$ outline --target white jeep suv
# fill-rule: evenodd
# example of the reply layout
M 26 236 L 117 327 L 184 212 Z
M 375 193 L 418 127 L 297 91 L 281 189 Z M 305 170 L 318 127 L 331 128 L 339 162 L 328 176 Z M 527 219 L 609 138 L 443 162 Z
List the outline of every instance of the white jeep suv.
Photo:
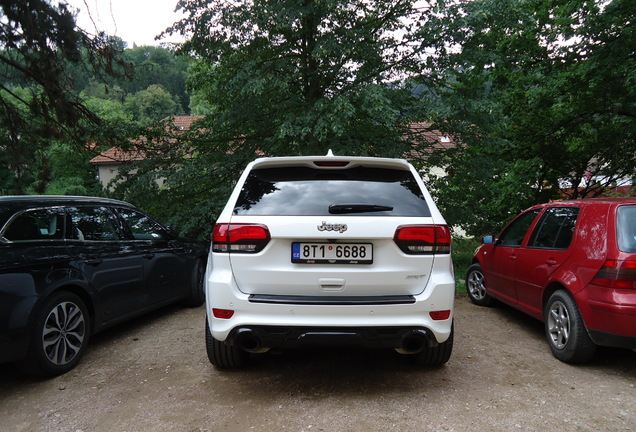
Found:
M 241 367 L 249 358 L 248 353 L 263 353 L 271 349 L 323 344 L 389 348 L 411 355 L 418 364 L 437 366 L 446 363 L 451 355 L 453 340 L 453 316 L 455 284 L 450 252 L 451 238 L 450 231 L 415 169 L 406 160 L 362 157 L 340 157 L 329 155 L 316 157 L 279 157 L 258 159 L 247 166 L 214 227 L 206 277 L 206 343 L 208 358 L 218 368 Z

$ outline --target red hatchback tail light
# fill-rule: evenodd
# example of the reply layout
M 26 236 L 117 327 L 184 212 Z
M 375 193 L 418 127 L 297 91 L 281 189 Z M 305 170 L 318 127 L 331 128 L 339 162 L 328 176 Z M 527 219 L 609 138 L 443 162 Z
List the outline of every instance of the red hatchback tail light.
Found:
M 636 261 L 630 260 L 616 260 L 608 259 L 592 281 L 592 284 L 612 288 L 617 288 L 636 289 Z
M 226 224 L 216 224 L 212 234 L 212 248 L 213 252 L 250 253 L 256 253 L 261 251 L 267 244 L 271 238 L 267 226 L 260 224 Z
M 394 241 L 402 251 L 408 254 L 419 255 L 446 254 L 450 254 L 451 236 L 449 228 L 445 225 L 402 225 L 397 228 L 394 237 Z

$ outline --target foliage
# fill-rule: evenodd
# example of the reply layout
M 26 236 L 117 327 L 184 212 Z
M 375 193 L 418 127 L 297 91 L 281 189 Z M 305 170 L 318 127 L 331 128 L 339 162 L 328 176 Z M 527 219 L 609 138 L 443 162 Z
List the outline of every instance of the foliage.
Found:
M 132 202 L 163 222 L 179 230 L 182 235 L 203 240 L 209 240 L 210 229 L 220 210 L 224 206 L 239 172 L 228 169 L 229 163 L 224 166 L 219 163 L 207 165 L 199 150 L 207 144 L 204 140 L 207 135 L 199 133 L 196 123 L 190 130 L 181 130 L 169 121 L 158 123 L 147 129 L 142 139 L 135 142 L 134 149 L 143 151 L 148 156 L 144 160 L 128 164 L 125 171 L 120 172 L 120 178 L 115 180 L 112 196 Z
M 53 5 L 49 1 L 38 0 L 27 2 L 0 2 L 0 14 L 3 31 L 0 35 L 0 131 L 0 194 L 48 193 L 52 190 L 63 191 L 82 178 L 81 189 L 73 188 L 76 192 L 97 193 L 94 176 L 85 174 L 93 170 L 88 161 L 97 154 L 113 145 L 126 146 L 131 138 L 140 136 L 143 127 L 153 120 L 180 113 L 190 100 L 185 92 L 185 75 L 189 60 L 176 56 L 172 50 L 156 47 L 142 47 L 125 50 L 125 44 L 121 39 L 100 34 L 91 36 L 76 27 L 73 12 L 64 3 Z M 73 166 L 77 171 L 56 168 Z M 61 154 L 69 159 L 60 160 Z
M 218 145 L 237 151 L 236 142 L 240 136 L 240 148 L 252 157 L 257 150 L 270 154 L 325 154 L 330 147 L 337 153 L 394 156 L 403 155 L 404 145 L 401 136 L 407 109 L 412 100 L 409 89 L 386 85 L 417 67 L 418 57 L 426 46 L 426 41 L 414 39 L 409 28 L 426 20 L 428 9 L 417 10 L 411 0 L 337 1 L 286 1 L 273 2 L 181 1 L 178 6 L 187 16 L 168 30 L 192 36 L 179 50 L 198 59 L 190 70 L 189 88 L 216 108 L 206 125 L 213 131 Z
M 152 84 L 146 89 L 126 97 L 124 107 L 126 111 L 132 114 L 134 119 L 143 125 L 147 125 L 182 111 L 181 107 L 173 97 L 163 86 L 156 84 Z
M 66 195 L 84 195 L 99 196 L 104 194 L 101 191 L 101 186 L 95 177 L 94 169 L 89 162 L 94 156 L 93 152 L 89 149 L 85 147 L 78 149 L 66 143 L 58 141 L 53 143 L 44 151 L 45 155 L 44 159 L 48 164 L 48 180 L 41 191 L 36 191 L 40 193 Z
M 187 16 L 167 31 L 185 34 L 189 39 L 178 52 L 194 58 L 189 67 L 188 89 L 193 95 L 193 111 L 207 115 L 192 131 L 171 137 L 169 149 L 163 145 L 165 137 L 144 137 L 144 148 L 150 159 L 136 165 L 137 173 L 134 180 L 119 184 L 116 191 L 119 197 L 147 200 L 149 195 L 142 192 L 155 179 L 163 184 L 152 196 L 160 203 L 170 203 L 170 209 L 158 205 L 155 214 L 164 216 L 192 236 L 207 237 L 209 229 L 228 197 L 233 183 L 247 163 L 259 155 L 325 154 L 330 148 L 337 154 L 402 156 L 407 148 L 403 138 L 410 108 L 416 100 L 408 87 L 392 83 L 416 69 L 427 42 L 413 36 L 411 28 L 427 21 L 430 8 L 417 9 L 411 0 L 336 1 L 226 2 L 224 1 L 181 1 L 178 6 Z
M 85 186 L 84 181 L 81 177 L 65 177 L 54 180 L 48 184 L 44 194 L 53 195 L 66 195 L 89 196 L 100 195 L 93 192 L 89 192 L 88 188 Z
M 437 89 L 438 101 L 425 100 L 429 114 L 433 112 L 440 127 L 460 138 L 463 145 L 444 154 L 435 155 L 431 162 L 444 164 L 451 175 L 436 181 L 436 194 L 446 217 L 476 235 L 496 231 L 511 215 L 532 204 L 562 197 L 596 196 L 618 179 L 633 177 L 636 158 L 636 103 L 634 82 L 636 78 L 636 33 L 633 23 L 636 18 L 636 3 L 629 0 L 598 2 L 583 0 L 476 0 L 451 2 L 440 17 L 439 27 L 445 41 L 437 47 L 436 70 L 443 71 L 449 86 Z
M 454 236 L 452 242 L 452 259 L 457 287 L 456 291 L 459 293 L 463 293 L 466 291 L 465 278 L 468 269 L 472 263 L 473 256 L 476 249 L 480 244 L 479 240 L 472 237 Z
M 134 65 L 136 73 L 134 80 L 115 80 L 114 83 L 122 89 L 125 94 L 134 94 L 142 90 L 146 90 L 152 85 L 159 85 L 173 97 L 179 110 L 189 107 L 189 96 L 186 91 L 186 73 L 191 60 L 188 56 L 177 56 L 170 48 L 151 46 L 142 46 L 124 50 L 122 58 L 127 62 Z M 180 114 L 185 111 L 173 111 L 170 115 Z
M 0 187 L 3 193 L 43 192 L 49 179 L 50 165 L 47 159 L 47 148 L 56 140 L 63 140 L 77 147 L 85 146 L 88 141 L 96 137 L 91 134 L 99 130 L 100 119 L 87 107 L 73 90 L 73 83 L 68 72 L 70 65 L 78 65 L 94 74 L 125 76 L 132 72 L 128 65 L 117 57 L 117 50 L 110 39 L 103 34 L 91 37 L 81 30 L 76 28 L 73 14 L 64 3 L 53 5 L 48 1 L 38 0 L 23 2 L 0 0 L 0 84 L 0 146 L 2 162 L 0 178 L 4 179 Z
M 122 40 L 101 34 L 92 38 L 78 28 L 64 3 L 55 7 L 45 0 L 22 2 L 0 0 L 1 15 L 0 55 L 0 193 L 99 193 L 88 159 L 113 145 L 140 147 L 149 158 L 133 167 L 138 173 L 116 187 L 115 195 L 129 200 L 192 236 L 205 237 L 245 164 L 260 155 L 323 154 L 332 148 L 336 154 L 394 156 L 414 155 L 404 141 L 409 121 L 432 122 L 434 127 L 454 137 L 459 145 L 447 151 L 428 152 L 412 161 L 430 176 L 430 185 L 447 221 L 477 236 L 498 231 L 518 211 L 538 202 L 565 197 L 596 196 L 620 179 L 636 176 L 636 53 L 636 3 L 631 0 L 434 0 L 426 3 L 412 0 L 284 0 L 273 2 L 202 0 L 181 0 L 178 5 L 186 17 L 168 30 L 189 37 L 178 53 L 159 47 L 126 48 Z M 188 110 L 207 116 L 188 133 L 167 127 L 157 120 Z M 431 167 L 445 167 L 448 177 L 434 177 Z M 135 80 L 127 79 L 135 68 Z
M 124 74 L 130 72 L 126 64 L 117 60 L 116 53 L 106 35 L 99 35 L 91 39 L 82 31 L 76 28 L 73 16 L 64 3 L 55 6 L 44 0 L 35 0 L 27 2 L 20 2 L 1 0 L 0 5 L 2 14 L 0 40 L 3 49 L 0 53 L 0 73 L 2 77 L 2 97 L 0 101 L 2 125 L 12 135 L 18 135 L 24 128 L 29 114 L 43 119 L 46 129 L 39 132 L 48 137 L 61 134 L 85 120 L 93 122 L 99 121 L 71 91 L 65 68 L 66 63 L 83 63 L 85 67 L 100 68 L 114 74 L 113 67 L 118 66 Z M 31 86 L 37 90 L 32 93 L 34 97 L 27 101 L 11 90 L 17 84 L 24 88 Z
M 0 125 L 3 132 L 0 136 L 0 157 L 2 161 L 0 167 L 2 183 L 0 187 L 2 194 L 24 193 L 29 185 L 33 184 L 38 180 L 35 170 L 27 168 L 37 164 L 41 165 L 42 155 L 40 149 L 43 140 L 39 132 L 43 127 L 44 122 L 41 118 L 37 117 L 27 124 L 15 129 L 13 135 L 10 131 L 13 126 Z M 11 93 L 21 100 L 30 101 L 34 89 L 25 89 L 15 86 L 10 94 L 2 90 L 0 96 L 5 108 L 4 114 L 22 110 L 13 98 Z M 11 120 L 11 116 L 3 119 L 0 113 L 0 121 L 6 122 Z

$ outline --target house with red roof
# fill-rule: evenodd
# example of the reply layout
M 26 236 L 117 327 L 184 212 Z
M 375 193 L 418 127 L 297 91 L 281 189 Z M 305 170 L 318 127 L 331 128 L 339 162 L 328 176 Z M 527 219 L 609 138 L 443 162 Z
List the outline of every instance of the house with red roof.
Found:
M 96 167 L 98 171 L 97 176 L 103 188 L 107 189 L 113 180 L 119 176 L 122 167 L 132 162 L 139 161 L 146 159 L 146 153 L 141 146 L 132 145 L 130 149 L 125 150 L 120 147 L 112 147 L 90 160 L 91 164 Z M 166 127 L 177 132 L 189 130 L 193 122 L 200 120 L 204 116 L 181 115 L 167 118 L 163 120 L 167 125 Z M 144 141 L 143 136 L 139 142 Z
M 103 188 L 108 188 L 112 181 L 119 176 L 122 167 L 133 162 L 144 160 L 147 156 L 142 146 L 134 146 L 125 150 L 119 147 L 113 147 L 101 153 L 89 162 L 98 169 L 98 178 Z M 409 127 L 409 137 L 404 139 L 414 140 L 413 150 L 404 156 L 408 159 L 425 158 L 433 151 L 447 149 L 455 146 L 453 140 L 433 128 L 431 123 L 412 123 Z M 193 122 L 204 117 L 198 116 L 181 115 L 168 118 L 163 121 L 171 122 L 173 131 L 185 131 L 190 129 Z M 442 167 L 433 171 L 437 175 L 444 175 Z M 142 137 L 139 142 L 144 142 Z M 130 175 L 135 171 L 129 171 Z

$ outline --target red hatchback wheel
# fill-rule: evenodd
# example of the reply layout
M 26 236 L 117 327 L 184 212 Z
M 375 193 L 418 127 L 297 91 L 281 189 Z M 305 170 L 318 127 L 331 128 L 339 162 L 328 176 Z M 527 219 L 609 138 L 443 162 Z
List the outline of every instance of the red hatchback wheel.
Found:
M 593 356 L 597 347 L 590 338 L 578 308 L 569 294 L 562 290 L 559 290 L 552 294 L 548 301 L 545 310 L 545 326 L 546 336 L 553 354 L 557 358 L 562 361 L 572 363 L 584 362 L 590 360 Z

